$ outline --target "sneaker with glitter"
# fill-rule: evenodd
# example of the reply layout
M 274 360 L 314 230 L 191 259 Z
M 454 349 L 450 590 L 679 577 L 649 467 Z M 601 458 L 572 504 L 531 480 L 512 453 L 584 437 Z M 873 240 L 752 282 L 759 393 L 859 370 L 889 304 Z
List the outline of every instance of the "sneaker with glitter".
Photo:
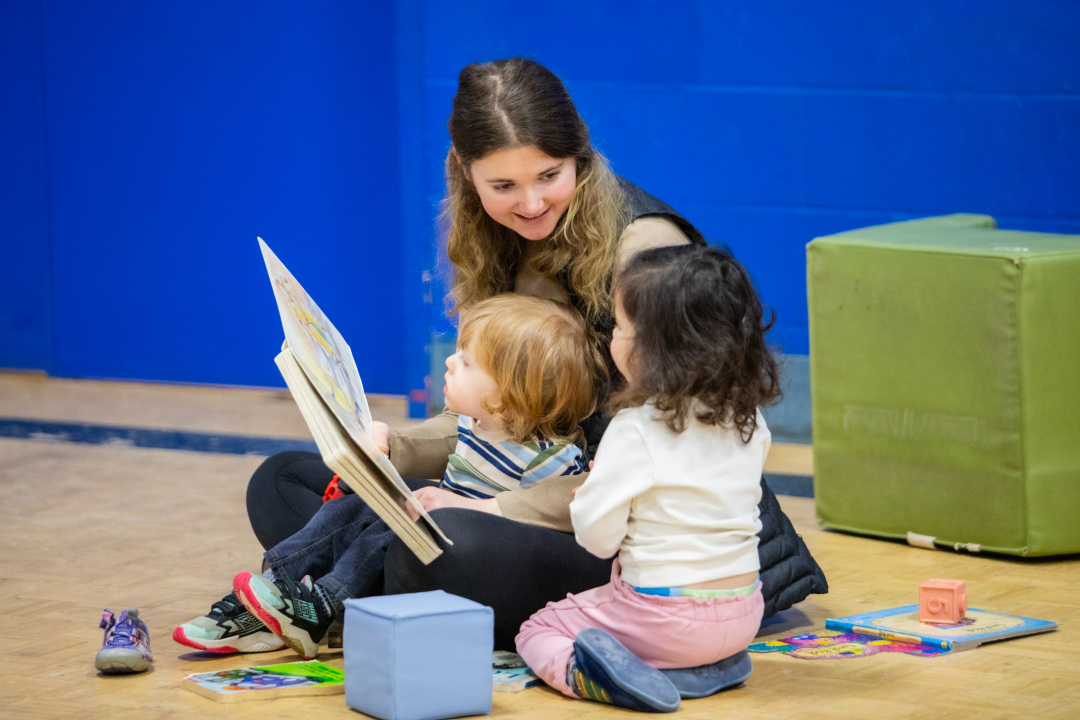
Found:
M 307 660 L 317 657 L 320 642 L 335 618 L 327 614 L 322 601 L 316 596 L 313 582 L 309 575 L 299 582 L 286 579 L 271 580 L 245 572 L 234 577 L 233 589 L 244 605 L 295 651 Z
M 248 653 L 277 651 L 286 647 L 282 639 L 269 630 L 264 623 L 247 610 L 234 593 L 230 593 L 213 604 L 209 613 L 177 627 L 174 631 L 173 638 L 177 643 L 212 653 Z
M 147 627 L 143 621 L 138 618 L 138 609 L 130 608 L 117 617 L 106 608 L 103 612 L 100 628 L 105 629 L 102 648 L 96 654 L 95 663 L 96 669 L 106 674 L 143 672 L 148 669 L 153 660 L 149 644 L 149 636 Z

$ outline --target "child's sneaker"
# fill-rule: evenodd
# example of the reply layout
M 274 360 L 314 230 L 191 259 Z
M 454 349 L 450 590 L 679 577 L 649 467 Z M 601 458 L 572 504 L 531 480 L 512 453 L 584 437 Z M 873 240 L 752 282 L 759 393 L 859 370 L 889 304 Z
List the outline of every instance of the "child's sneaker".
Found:
M 234 578 L 233 588 L 243 604 L 294 650 L 307 660 L 317 656 L 320 641 L 332 623 L 333 618 L 324 607 L 324 603 L 316 594 L 313 581 L 306 575 L 300 583 L 285 578 L 272 581 L 245 571 Z
M 680 692 L 659 670 L 649 665 L 632 653 L 606 631 L 596 628 L 589 628 L 578 633 L 574 643 L 574 653 L 567 666 L 567 681 L 579 697 L 643 712 L 674 712 L 680 705 Z
M 104 610 L 99 628 L 105 629 L 103 645 L 96 655 L 95 667 L 104 674 L 141 672 L 148 669 L 153 660 L 150 648 L 148 631 L 144 622 L 138 618 L 138 609 L 132 608 L 122 612 L 118 618 L 109 610 Z
M 280 637 L 270 631 L 263 622 L 246 609 L 234 593 L 230 593 L 221 600 L 213 604 L 209 613 L 177 627 L 174 631 L 173 638 L 177 643 L 212 653 L 248 653 L 277 651 L 287 647 Z

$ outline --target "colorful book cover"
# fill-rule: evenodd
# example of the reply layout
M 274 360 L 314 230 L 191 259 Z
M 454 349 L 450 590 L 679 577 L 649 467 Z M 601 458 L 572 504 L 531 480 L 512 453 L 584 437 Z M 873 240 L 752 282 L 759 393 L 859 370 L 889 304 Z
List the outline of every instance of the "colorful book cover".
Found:
M 918 618 L 919 605 L 909 605 L 879 611 L 826 620 L 826 628 L 895 640 L 939 647 L 947 651 L 958 651 L 974 648 L 986 642 L 998 641 L 1020 636 L 1056 630 L 1057 622 L 1042 620 L 971 608 L 967 609 L 967 616 L 962 622 L 954 625 L 921 623 Z
M 939 647 L 898 641 L 884 638 L 834 630 L 823 630 L 813 633 L 807 633 L 775 640 L 752 644 L 746 649 L 750 652 L 763 653 L 777 652 L 801 659 L 844 659 L 868 657 L 881 653 L 902 653 L 925 657 L 939 656 L 949 652 Z
M 541 681 L 529 667 L 519 667 L 517 668 L 493 668 L 493 691 L 498 692 L 518 692 L 532 686 L 540 684 Z
M 492 658 L 493 672 L 493 691 L 498 692 L 518 692 L 532 686 L 540 684 L 541 681 L 518 654 L 508 651 L 495 651 Z
M 228 702 L 253 699 L 268 699 L 287 696 L 344 694 L 344 670 L 318 661 L 306 661 L 194 674 L 183 678 L 182 685 L 187 689 L 220 702 Z

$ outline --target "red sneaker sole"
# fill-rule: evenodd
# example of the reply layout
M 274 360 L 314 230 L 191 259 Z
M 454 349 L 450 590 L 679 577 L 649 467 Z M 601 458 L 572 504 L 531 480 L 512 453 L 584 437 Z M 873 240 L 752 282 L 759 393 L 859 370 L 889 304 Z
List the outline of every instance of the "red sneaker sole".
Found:
M 263 609 L 251 591 L 249 584 L 253 574 L 249 572 L 242 572 L 233 579 L 233 589 L 250 612 L 254 614 L 275 634 L 281 635 L 282 629 L 279 621 Z
M 193 640 L 188 638 L 181 627 L 177 627 L 174 631 L 172 638 L 177 643 L 197 649 L 206 652 L 225 654 L 233 654 L 241 652 L 237 649 L 229 646 L 213 647 L 208 647 Z

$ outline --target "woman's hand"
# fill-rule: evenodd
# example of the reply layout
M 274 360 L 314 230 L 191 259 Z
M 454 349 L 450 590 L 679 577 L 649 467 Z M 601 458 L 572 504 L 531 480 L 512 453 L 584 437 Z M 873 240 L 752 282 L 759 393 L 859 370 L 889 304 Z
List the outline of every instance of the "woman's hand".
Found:
M 387 424 L 379 421 L 373 421 L 371 427 L 371 437 L 380 450 L 389 457 L 389 446 L 390 430 Z
M 495 498 L 480 500 L 465 497 L 452 492 L 435 487 L 424 487 L 414 492 L 414 496 L 428 513 L 439 508 L 454 507 L 474 510 L 502 516 L 502 514 Z M 410 504 L 407 509 L 410 516 L 415 522 L 420 516 Z

